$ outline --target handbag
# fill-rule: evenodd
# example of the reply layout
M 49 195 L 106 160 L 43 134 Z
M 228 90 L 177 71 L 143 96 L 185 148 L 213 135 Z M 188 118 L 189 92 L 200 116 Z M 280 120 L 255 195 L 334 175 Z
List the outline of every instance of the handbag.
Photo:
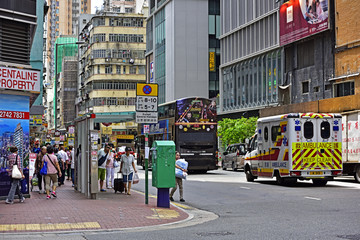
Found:
M 139 178 L 138 174 L 136 173 L 135 172 L 133 179 L 133 184 L 138 184 L 140 179 Z
M 17 159 L 18 155 L 16 155 L 16 160 L 14 165 L 13 165 L 11 177 L 14 179 L 22 179 L 22 174 L 18 168 L 17 163 Z
M 105 161 L 107 157 L 108 153 L 106 155 L 101 157 L 98 162 L 98 166 L 101 166 Z
M 120 165 L 114 158 L 113 167 L 115 168 L 120 167 Z
M 43 175 L 47 175 L 47 163 L 48 162 L 44 161 L 44 164 L 40 171 L 40 174 Z

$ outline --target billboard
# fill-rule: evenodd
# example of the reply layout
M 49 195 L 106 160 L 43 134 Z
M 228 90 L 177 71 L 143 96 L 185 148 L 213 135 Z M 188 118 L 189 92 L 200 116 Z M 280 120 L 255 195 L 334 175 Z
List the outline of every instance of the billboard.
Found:
M 6 170 L 8 167 L 8 155 L 10 154 L 9 149 L 10 146 L 16 146 L 18 149 L 18 154 L 21 160 L 21 168 L 23 168 L 26 179 L 22 183 L 22 193 L 28 193 L 28 190 L 29 170 L 24 168 L 25 160 L 29 158 L 29 147 L 30 143 L 29 138 L 29 120 L 30 116 L 29 111 L 29 104 L 30 98 L 27 96 L 0 94 L 0 196 L 5 196 L 9 191 L 11 185 L 9 176 Z
M 176 122 L 178 124 L 186 123 L 184 124 L 193 123 L 212 123 L 216 124 L 216 118 L 217 114 L 216 109 L 216 104 L 215 100 L 211 100 L 202 98 L 184 98 L 186 99 L 181 99 L 177 101 Z
M 34 92 L 40 92 L 40 71 L 38 70 L 30 70 L 14 68 L 4 67 L 0 67 L 0 88 L 3 89 L 7 89 L 27 91 Z
M 285 45 L 323 31 L 329 29 L 330 25 L 328 16 L 329 10 L 328 0 L 291 0 L 281 5 L 280 10 L 280 46 Z

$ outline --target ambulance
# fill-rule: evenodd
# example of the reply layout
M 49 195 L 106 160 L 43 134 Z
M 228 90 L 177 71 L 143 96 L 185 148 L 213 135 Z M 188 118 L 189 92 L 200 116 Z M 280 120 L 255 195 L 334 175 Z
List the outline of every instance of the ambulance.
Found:
M 245 165 L 244 169 L 247 181 L 251 182 L 259 177 L 276 178 L 277 183 L 281 185 L 294 183 L 298 180 L 312 180 L 314 185 L 322 186 L 326 185 L 327 181 L 342 174 L 342 114 L 308 113 L 292 113 L 288 114 L 261 118 L 258 119 L 256 132 L 249 142 L 248 152 L 245 156 Z

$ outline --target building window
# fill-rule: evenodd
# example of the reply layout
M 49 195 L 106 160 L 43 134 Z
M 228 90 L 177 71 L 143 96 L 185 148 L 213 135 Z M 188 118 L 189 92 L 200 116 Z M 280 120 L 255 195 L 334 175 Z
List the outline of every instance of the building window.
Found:
M 143 35 L 135 34 L 109 34 L 109 41 L 112 42 L 143 42 Z
M 130 66 L 129 73 L 132 74 L 136 74 L 136 66 Z
M 310 85 L 310 83 L 309 85 L 310 81 L 305 81 L 303 82 L 302 83 L 302 94 L 308 94 L 309 93 Z
M 104 26 L 105 24 L 105 19 L 103 18 L 96 18 L 94 19 L 93 20 L 93 25 L 94 27 L 99 26 Z
M 112 72 L 112 65 L 105 65 L 105 73 L 107 74 L 111 74 Z
M 92 53 L 92 57 L 95 58 L 106 58 L 106 49 L 96 49 L 98 50 L 93 50 Z
M 125 8 L 125 13 L 133 13 L 133 8 Z
M 97 73 L 100 74 L 100 65 L 98 65 L 97 68 Z
M 92 38 L 92 42 L 90 43 L 101 42 L 105 42 L 106 34 L 94 34 Z
M 122 68 L 122 66 L 118 65 L 116 65 L 116 72 L 117 74 L 121 74 Z
M 334 84 L 334 97 L 339 97 L 351 95 L 354 95 L 354 81 L 350 81 L 346 82 Z
M 139 74 L 145 74 L 146 73 L 145 70 L 145 66 L 140 66 L 138 67 L 139 69 Z
M 124 66 L 123 69 L 123 74 L 126 74 L 126 66 Z
M 314 65 L 314 52 L 315 50 L 314 45 L 315 45 L 314 40 L 310 40 L 299 44 L 297 46 L 297 62 L 298 64 L 297 68 L 300 69 Z

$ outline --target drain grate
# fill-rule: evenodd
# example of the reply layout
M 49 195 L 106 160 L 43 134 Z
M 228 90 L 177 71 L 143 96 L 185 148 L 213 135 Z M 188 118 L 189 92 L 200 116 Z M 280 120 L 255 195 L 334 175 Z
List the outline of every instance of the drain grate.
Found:
M 360 234 L 357 234 L 353 235 L 338 235 L 337 237 L 350 240 L 360 240 Z
M 234 233 L 228 232 L 205 232 L 201 233 L 195 233 L 198 235 L 203 237 L 214 236 L 223 236 L 230 235 L 234 235 Z

